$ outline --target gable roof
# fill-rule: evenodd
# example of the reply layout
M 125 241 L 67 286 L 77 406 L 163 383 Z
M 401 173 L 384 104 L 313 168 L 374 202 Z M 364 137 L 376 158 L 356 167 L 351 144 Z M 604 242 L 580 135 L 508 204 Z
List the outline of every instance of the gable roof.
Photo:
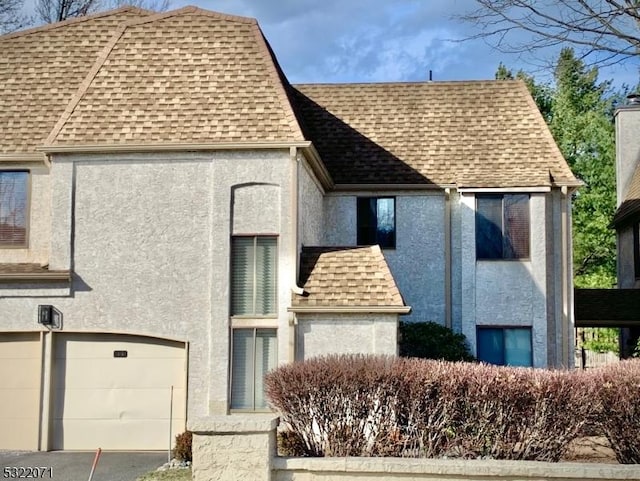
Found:
M 127 22 L 106 47 L 88 74 L 46 143 L 55 146 L 138 144 L 190 144 L 194 143 L 296 141 L 304 140 L 287 97 L 275 59 L 255 19 L 225 15 L 192 7 Z
M 294 97 L 306 129 L 336 184 L 414 184 L 457 185 L 461 187 L 520 187 L 563 185 L 579 185 L 561 154 L 524 83 L 520 81 L 466 81 L 461 82 L 295 85 Z
M 636 168 L 627 192 L 623 201 L 617 209 L 610 226 L 619 226 L 623 225 L 628 221 L 635 219 L 640 212 L 640 163 Z
M 301 255 L 300 274 L 300 283 L 305 291 L 303 295 L 293 294 L 291 311 L 312 311 L 317 310 L 365 308 L 373 311 L 384 310 L 390 312 L 405 313 L 410 310 L 405 305 L 384 257 L 379 246 L 370 246 L 366 247 L 303 247 Z
M 147 11 L 132 7 L 124 7 L 112 11 L 0 36 L 0 84 L 2 88 L 0 95 L 0 154 L 21 154 L 32 153 L 42 144 L 69 102 L 70 97 L 77 89 L 100 51 L 112 37 L 114 32 L 123 21 L 147 15 Z

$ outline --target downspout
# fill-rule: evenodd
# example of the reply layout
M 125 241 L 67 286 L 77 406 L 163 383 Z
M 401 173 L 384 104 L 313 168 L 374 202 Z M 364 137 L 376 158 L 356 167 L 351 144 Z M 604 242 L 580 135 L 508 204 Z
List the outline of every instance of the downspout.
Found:
M 289 150 L 291 170 L 291 177 L 290 193 L 291 203 L 290 202 L 291 213 L 290 211 L 292 225 L 291 232 L 291 253 L 293 261 L 292 277 L 290 282 L 292 293 L 300 296 L 304 290 L 297 285 L 299 264 L 297 245 L 299 236 L 298 201 L 298 173 L 299 165 L 297 148 L 292 146 Z M 295 312 L 288 312 L 288 359 L 290 363 L 295 361 L 296 332 L 297 320 Z
M 561 332 L 562 358 L 559 363 L 565 367 L 569 366 L 569 322 L 569 275 L 568 256 L 569 252 L 568 229 L 568 190 L 567 186 L 561 186 L 561 216 L 562 270 L 562 309 Z
M 451 231 L 451 207 L 450 188 L 445 188 L 444 193 L 445 193 L 444 232 L 445 237 L 444 241 L 445 273 L 444 285 L 445 291 L 445 326 L 448 328 L 452 328 L 452 302 L 451 295 L 452 287 L 451 272 L 452 268 L 451 263 L 452 262 L 451 247 L 452 236 Z

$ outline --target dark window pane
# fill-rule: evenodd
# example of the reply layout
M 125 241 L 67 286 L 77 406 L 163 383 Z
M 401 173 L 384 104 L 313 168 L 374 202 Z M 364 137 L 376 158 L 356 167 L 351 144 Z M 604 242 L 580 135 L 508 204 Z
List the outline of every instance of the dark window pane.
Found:
M 504 195 L 504 240 L 503 251 L 505 259 L 514 259 L 529 258 L 529 253 L 530 238 L 529 231 L 529 195 Z
M 378 244 L 382 247 L 387 248 L 394 248 L 396 239 L 395 224 L 395 198 L 357 198 L 357 245 L 373 245 Z
M 477 198 L 476 213 L 476 257 L 479 259 L 499 259 L 503 257 L 502 220 L 502 196 L 480 196 Z
M 371 245 L 376 244 L 376 229 L 377 207 L 376 198 L 357 198 L 357 245 Z
M 505 365 L 504 350 L 504 338 L 502 329 L 497 328 L 479 328 L 477 331 L 477 342 L 478 360 L 497 365 Z

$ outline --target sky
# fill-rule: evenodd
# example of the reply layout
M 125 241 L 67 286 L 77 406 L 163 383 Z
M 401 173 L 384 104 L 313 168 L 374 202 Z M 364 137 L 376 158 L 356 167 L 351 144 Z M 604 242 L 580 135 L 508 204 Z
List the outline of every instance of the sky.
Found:
M 482 39 L 464 41 L 475 32 L 472 26 L 454 18 L 456 14 L 462 14 L 474 9 L 475 0 L 172 0 L 171 7 L 176 8 L 189 4 L 216 11 L 256 18 L 291 83 L 307 83 L 418 81 L 428 80 L 430 70 L 434 81 L 457 80 L 492 79 L 500 62 L 515 71 L 522 69 L 545 81 L 550 79 L 549 72 L 539 67 L 544 61 L 556 57 L 557 50 L 543 53 L 544 58 L 525 58 L 496 51 Z M 613 79 L 616 85 L 636 85 L 638 78 L 638 66 L 627 64 L 601 70 L 600 80 Z

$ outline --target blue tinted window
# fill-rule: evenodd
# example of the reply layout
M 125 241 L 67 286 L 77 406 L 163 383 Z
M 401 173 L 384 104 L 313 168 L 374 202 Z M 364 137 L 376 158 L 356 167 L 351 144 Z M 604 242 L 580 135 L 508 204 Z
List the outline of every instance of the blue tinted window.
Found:
M 477 333 L 477 356 L 479 360 L 489 363 L 499 365 L 520 366 L 527 367 L 532 366 L 532 351 L 531 328 L 478 328 Z

